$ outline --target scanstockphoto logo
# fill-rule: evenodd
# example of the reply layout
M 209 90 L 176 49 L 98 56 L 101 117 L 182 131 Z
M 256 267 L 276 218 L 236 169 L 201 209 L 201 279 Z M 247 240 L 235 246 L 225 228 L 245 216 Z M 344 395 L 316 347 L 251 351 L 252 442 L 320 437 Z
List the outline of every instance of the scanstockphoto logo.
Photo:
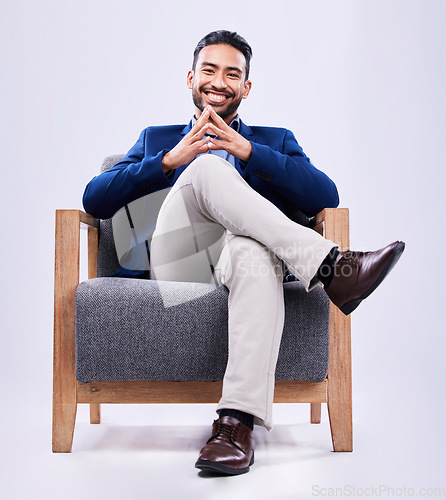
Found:
M 283 279 L 282 263 L 276 256 L 265 247 L 248 238 L 239 238 L 233 240 L 234 236 L 228 233 L 218 224 L 201 223 L 164 233 L 156 232 L 153 238 L 152 255 L 152 265 L 151 277 L 157 281 L 157 285 L 165 307 L 170 307 L 192 300 L 216 290 L 219 286 L 227 284 L 234 279 L 259 279 L 275 281 Z M 182 296 L 175 292 L 175 288 L 171 285 L 170 281 L 190 282 L 190 285 Z M 181 241 L 181 245 L 173 243 Z
M 446 497 L 446 487 L 423 487 L 417 488 L 404 485 L 400 486 L 391 485 L 387 484 L 371 485 L 361 487 L 354 485 L 344 485 L 340 487 L 327 487 L 316 484 L 312 486 L 312 497 L 328 498 L 336 497 L 340 498 L 383 497 L 412 498 L 411 497 Z
M 305 278 L 314 276 L 327 251 L 322 247 L 305 246 L 300 241 L 288 241 L 284 247 L 277 246 L 270 249 L 256 242 L 254 238 L 242 237 L 234 244 L 230 241 L 235 235 L 226 231 L 222 226 L 199 213 L 188 208 L 188 200 L 180 196 L 172 196 L 171 187 L 142 197 L 124 206 L 112 218 L 113 234 L 117 256 L 122 269 L 142 273 L 150 271 L 151 280 L 156 280 L 165 308 L 170 307 L 196 299 L 213 291 L 233 278 L 267 278 L 272 275 L 277 279 L 282 277 L 282 260 L 293 275 L 305 283 Z M 187 289 L 182 286 L 182 293 L 176 293 L 171 281 L 195 283 Z M 160 224 L 157 219 L 168 204 L 175 209 L 169 211 L 169 217 L 174 213 L 174 219 L 166 220 L 165 212 Z M 346 271 L 351 272 L 349 267 L 345 266 Z M 319 271 L 324 274 L 324 268 Z
M 126 205 L 116 212 L 112 219 L 113 236 L 117 255 L 120 266 L 125 269 L 132 271 L 150 271 L 150 250 L 152 237 L 155 230 L 157 217 L 161 207 L 171 188 L 168 188 L 142 197 Z
M 224 247 L 225 231 L 220 225 L 211 222 L 193 224 L 190 220 L 185 203 L 178 202 L 178 211 L 176 220 L 171 222 L 172 230 L 155 232 L 158 215 L 172 188 L 168 188 L 142 197 L 122 207 L 112 218 L 113 237 L 118 260 L 122 269 L 141 273 L 150 271 L 151 279 L 156 280 L 165 308 L 170 307 L 196 299 L 213 291 L 220 285 L 215 275 L 215 267 Z M 187 282 L 202 284 L 189 287 L 186 294 L 183 287 L 172 287 L 170 281 Z M 179 289 L 183 290 L 180 294 Z

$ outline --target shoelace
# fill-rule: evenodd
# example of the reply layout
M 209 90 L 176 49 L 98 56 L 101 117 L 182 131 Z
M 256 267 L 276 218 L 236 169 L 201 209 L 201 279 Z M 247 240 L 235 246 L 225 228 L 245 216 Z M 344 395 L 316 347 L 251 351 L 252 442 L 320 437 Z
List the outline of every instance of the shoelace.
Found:
M 213 435 L 210 439 L 210 440 L 220 435 L 227 437 L 230 440 L 236 441 L 240 426 L 239 425 L 235 426 L 231 426 L 227 424 L 224 424 L 220 422 L 217 422 L 215 431 Z
M 350 264 L 353 268 L 357 268 L 359 266 L 359 262 L 360 258 L 370 252 L 354 251 L 347 251 L 342 255 L 342 260 L 346 263 Z

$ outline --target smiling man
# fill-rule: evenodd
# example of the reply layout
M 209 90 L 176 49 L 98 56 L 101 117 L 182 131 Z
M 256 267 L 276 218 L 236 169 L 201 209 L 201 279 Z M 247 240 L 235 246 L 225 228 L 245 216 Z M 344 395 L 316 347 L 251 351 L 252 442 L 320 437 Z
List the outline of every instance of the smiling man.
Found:
M 205 101 L 214 106 L 220 116 L 225 119 L 232 119 L 236 116 L 238 108 L 243 98 L 247 97 L 251 88 L 251 83 L 248 79 L 248 72 L 246 60 L 242 53 L 228 45 L 212 45 L 203 47 L 196 55 L 193 65 L 194 69 L 189 72 L 187 79 L 188 86 L 192 91 L 193 102 L 200 112 L 204 112 L 203 93 Z M 235 65 L 222 67 L 217 62 L 221 61 Z
M 404 243 L 397 241 L 376 252 L 340 252 L 335 244 L 290 219 L 298 211 L 312 217 L 324 208 L 338 206 L 338 191 L 332 180 L 313 166 L 291 132 L 285 128 L 247 127 L 238 115 L 239 103 L 248 97 L 252 85 L 249 76 L 252 49 L 240 35 L 228 31 L 216 31 L 205 36 L 196 46 L 192 67 L 187 76 L 187 85 L 191 89 L 195 112 L 189 124 L 146 128 L 122 161 L 108 171 L 94 178 L 86 187 L 83 202 L 86 211 L 99 218 L 109 218 L 126 204 L 150 193 L 172 186 L 159 212 L 151 250 L 151 277 L 164 281 L 197 281 L 224 285 L 229 289 L 228 312 L 229 359 L 224 377 L 222 396 L 217 407 L 218 417 L 213 423 L 211 436 L 200 452 L 196 468 L 232 475 L 248 472 L 254 461 L 253 427 L 255 423 L 271 430 L 275 369 L 284 322 L 283 277 L 286 268 L 299 280 L 307 291 L 321 283 L 331 301 L 348 315 L 379 286 L 404 251 Z
M 241 135 L 225 125 L 233 124 L 234 130 L 238 125 L 236 119 L 238 109 L 242 100 L 248 97 L 252 83 L 248 80 L 249 70 L 250 48 L 246 45 L 247 58 L 235 47 L 224 43 L 205 45 L 203 39 L 195 49 L 193 65 L 193 69 L 187 74 L 187 85 L 192 91 L 193 102 L 196 108 L 194 120 L 195 126 L 193 131 L 194 142 L 180 143 L 178 147 L 164 156 L 162 163 L 165 172 L 190 162 L 196 156 L 191 156 L 194 152 L 198 154 L 218 150 L 227 152 L 222 157 L 228 159 L 231 155 L 247 163 L 252 153 L 251 143 Z M 198 129 L 195 117 L 200 117 Z

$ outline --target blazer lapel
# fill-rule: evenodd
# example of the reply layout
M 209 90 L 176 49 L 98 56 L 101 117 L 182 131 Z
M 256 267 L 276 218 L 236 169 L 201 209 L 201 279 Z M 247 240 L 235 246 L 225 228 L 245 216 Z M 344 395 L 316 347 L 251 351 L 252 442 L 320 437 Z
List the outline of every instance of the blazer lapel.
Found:
M 192 128 L 192 119 L 184 128 L 181 133 L 182 136 L 183 134 L 183 136 L 187 134 Z
M 254 135 L 254 133 L 251 128 L 243 123 L 241 119 L 240 122 L 240 128 L 239 132 L 243 137 L 247 138 L 250 136 Z
M 249 140 L 253 140 L 254 133 L 250 127 L 246 125 L 240 119 L 240 126 L 239 133 L 245 138 Z M 240 160 L 239 158 L 235 157 L 235 166 L 237 170 L 242 174 L 243 170 L 240 166 Z

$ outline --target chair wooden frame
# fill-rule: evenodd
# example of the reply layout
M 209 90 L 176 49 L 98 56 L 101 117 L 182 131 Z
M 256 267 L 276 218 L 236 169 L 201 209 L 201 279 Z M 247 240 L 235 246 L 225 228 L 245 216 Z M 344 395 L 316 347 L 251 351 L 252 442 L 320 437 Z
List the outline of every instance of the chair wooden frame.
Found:
M 80 260 L 80 227 L 88 228 L 88 279 L 96 277 L 99 221 L 91 216 L 79 210 L 56 210 L 55 244 L 54 341 L 52 452 L 71 452 L 78 403 L 90 403 L 90 423 L 100 423 L 100 403 L 216 403 L 220 399 L 222 382 L 124 381 L 80 383 L 75 379 L 75 291 L 79 282 Z M 274 402 L 311 403 L 311 423 L 321 423 L 321 403 L 327 403 L 333 446 L 334 451 L 353 451 L 352 426 L 351 332 L 350 316 L 345 316 L 335 305 L 330 303 L 329 338 L 329 365 L 327 378 L 321 382 L 276 380 Z M 349 248 L 349 214 L 346 208 L 324 210 L 317 215 L 315 230 L 338 245 L 342 251 Z

